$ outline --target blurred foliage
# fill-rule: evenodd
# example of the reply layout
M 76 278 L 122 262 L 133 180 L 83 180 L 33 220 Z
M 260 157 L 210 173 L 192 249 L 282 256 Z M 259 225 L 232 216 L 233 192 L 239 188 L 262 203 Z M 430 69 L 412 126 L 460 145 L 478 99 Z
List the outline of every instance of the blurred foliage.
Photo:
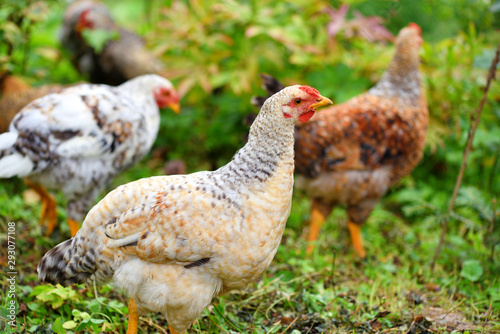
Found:
M 68 57 L 64 57 L 57 38 L 57 32 L 61 23 L 65 2 L 61 0 L 42 1 L 38 0 L 5 0 L 0 3 L 0 69 L 23 75 L 30 79 L 29 82 L 37 85 L 56 82 L 63 83 L 72 83 L 80 80 L 76 70 L 72 66 Z
M 373 318 L 380 307 L 392 311 L 383 328 L 412 323 L 403 309 L 411 308 L 416 315 L 421 309 L 416 299 L 401 298 L 401 290 L 422 289 L 429 281 L 443 288 L 432 297 L 450 309 L 459 303 L 469 319 L 479 319 L 492 301 L 498 323 L 500 273 L 498 244 L 500 237 L 498 222 L 500 183 L 500 84 L 493 82 L 474 143 L 436 276 L 427 267 L 434 252 L 461 161 L 471 120 L 482 96 L 487 72 L 500 36 L 500 6 L 498 1 L 482 0 L 348 0 L 344 1 L 300 0 L 294 2 L 215 0 L 113 1 L 107 3 L 119 24 L 144 36 L 149 47 L 167 65 L 167 73 L 183 96 L 181 115 L 162 110 L 161 130 L 150 158 L 115 180 L 114 185 L 160 173 L 163 160 L 184 159 L 190 171 L 215 168 L 227 162 L 242 144 L 247 127 L 243 125 L 243 117 L 256 111 L 250 104 L 251 95 L 261 94 L 259 73 L 269 73 L 287 84 L 310 84 L 338 103 L 364 92 L 376 82 L 388 65 L 394 49 L 387 32 L 395 34 L 410 22 L 418 23 L 423 30 L 422 71 L 431 119 L 424 159 L 412 174 L 394 187 L 374 212 L 364 229 L 368 253 L 377 258 L 359 268 L 350 263 L 347 233 L 338 226 L 345 214 L 337 209 L 321 235 L 314 261 L 304 257 L 305 242 L 299 237 L 308 213 L 308 201 L 297 191 L 287 229 L 273 266 L 252 295 L 236 293 L 220 301 L 217 310 L 239 316 L 230 320 L 260 333 L 264 328 L 282 331 L 286 326 L 273 327 L 271 309 L 277 308 L 285 314 L 309 314 L 297 321 L 307 328 L 314 320 L 319 328 L 334 328 L 335 321 L 357 328 Z M 65 1 L 3 0 L 0 4 L 0 67 L 24 76 L 33 84 L 78 82 L 81 78 L 71 65 L 57 38 Z M 30 309 L 42 304 L 29 303 L 33 298 L 54 304 L 66 300 L 79 311 L 73 313 L 65 304 L 56 311 L 40 305 L 35 316 L 26 315 L 33 325 L 30 330 L 35 331 L 46 321 L 53 322 L 53 331 L 62 333 L 68 329 L 114 328 L 123 321 L 116 309 L 125 312 L 125 304 L 111 305 L 114 295 L 106 286 L 99 291 L 107 296 L 87 299 L 62 294 L 61 288 L 42 289 L 23 286 L 22 296 Z M 36 224 L 39 208 L 26 205 L 21 197 L 22 181 L 13 180 L 0 183 L 0 218 L 31 224 L 34 233 L 41 234 Z M 232 328 L 211 308 L 192 329 L 197 332 Z M 39 253 L 56 242 L 39 237 L 36 248 Z M 277 301 L 261 299 L 263 291 L 277 297 Z M 84 290 L 88 298 L 97 295 Z M 369 34 L 361 27 L 370 26 Z

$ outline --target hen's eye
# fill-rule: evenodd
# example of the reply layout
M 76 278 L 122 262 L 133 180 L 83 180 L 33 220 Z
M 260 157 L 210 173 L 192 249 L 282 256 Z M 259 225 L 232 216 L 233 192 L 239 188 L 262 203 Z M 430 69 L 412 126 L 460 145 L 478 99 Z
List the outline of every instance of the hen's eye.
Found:
M 297 98 L 296 100 L 295 98 L 295 102 L 294 100 L 295 104 L 297 104 L 297 105 L 301 103 L 303 101 L 299 98 Z

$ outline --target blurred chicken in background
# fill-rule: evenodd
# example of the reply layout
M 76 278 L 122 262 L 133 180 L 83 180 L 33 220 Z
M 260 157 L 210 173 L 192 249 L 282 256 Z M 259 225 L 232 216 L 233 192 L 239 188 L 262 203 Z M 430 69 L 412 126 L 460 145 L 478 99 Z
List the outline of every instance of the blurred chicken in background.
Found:
M 165 78 L 155 75 L 144 75 L 131 80 L 117 87 L 111 87 L 106 85 L 84 84 L 64 89 L 57 93 L 46 95 L 31 102 L 15 116 L 7 132 L 0 135 L 0 178 L 24 177 L 26 184 L 40 195 L 42 202 L 41 225 L 47 223 L 46 235 L 50 235 L 57 223 L 56 199 L 45 189 L 61 190 L 67 200 L 67 213 L 71 236 L 75 235 L 82 220 L 98 195 L 119 173 L 140 161 L 149 151 L 156 139 L 160 121 L 159 108 L 169 107 L 179 113 L 179 98 L 172 84 Z
M 137 76 L 147 74 L 160 74 L 163 68 L 162 64 L 145 47 L 145 42 L 140 36 L 117 25 L 114 20 L 108 8 L 102 3 L 92 0 L 79 0 L 70 4 L 66 10 L 60 36 L 61 43 L 70 52 L 72 62 L 76 69 L 92 83 L 102 83 L 110 85 L 118 85 Z M 99 34 L 99 43 L 92 43 L 92 34 Z
M 428 124 L 428 112 L 426 99 L 419 72 L 419 51 L 422 43 L 421 28 L 412 22 L 408 27 L 403 28 L 397 36 L 395 52 L 390 66 L 376 85 L 367 92 L 340 104 L 325 108 L 306 124 L 297 124 L 295 131 L 295 158 L 296 186 L 304 190 L 311 199 L 311 206 L 307 253 L 312 253 L 322 225 L 336 205 L 340 204 L 346 206 L 349 219 L 348 227 L 355 250 L 361 258 L 365 258 L 366 254 L 361 237 L 361 227 L 381 198 L 400 178 L 409 174 L 422 158 Z M 283 85 L 273 78 L 263 75 L 264 87 L 270 96 L 282 89 Z M 266 100 L 261 97 L 252 98 L 252 103 L 258 107 Z

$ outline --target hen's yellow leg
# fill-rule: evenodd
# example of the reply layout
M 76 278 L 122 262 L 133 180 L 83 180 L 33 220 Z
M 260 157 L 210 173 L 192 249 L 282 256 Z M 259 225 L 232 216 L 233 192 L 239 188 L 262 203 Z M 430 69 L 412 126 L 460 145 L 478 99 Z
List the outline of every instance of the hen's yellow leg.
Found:
M 78 231 L 80 227 L 80 224 L 77 222 L 68 217 L 67 220 L 67 222 L 69 226 L 71 237 L 74 237 Z
M 313 251 L 315 246 L 314 242 L 317 241 L 320 229 L 322 225 L 330 213 L 332 209 L 332 205 L 325 204 L 318 200 L 313 199 L 312 201 L 309 225 L 309 234 L 307 238 L 308 244 L 306 251 L 306 254 L 310 255 Z
M 137 334 L 138 328 L 139 314 L 138 314 L 136 305 L 133 298 L 131 298 L 128 306 L 129 312 L 129 318 L 127 330 L 126 334 Z
M 32 182 L 27 179 L 24 179 L 25 184 L 36 192 L 41 198 L 42 203 L 42 207 L 40 221 L 40 225 L 43 226 L 45 225 L 45 221 L 48 221 L 46 232 L 46 236 L 50 236 L 54 229 L 57 224 L 57 204 L 55 198 L 45 190 L 45 188 L 36 183 Z
M 353 245 L 354 248 L 358 255 L 363 259 L 367 256 L 366 255 L 363 245 L 363 242 L 361 234 L 361 225 L 356 224 L 350 221 L 349 220 L 348 227 L 349 231 Z

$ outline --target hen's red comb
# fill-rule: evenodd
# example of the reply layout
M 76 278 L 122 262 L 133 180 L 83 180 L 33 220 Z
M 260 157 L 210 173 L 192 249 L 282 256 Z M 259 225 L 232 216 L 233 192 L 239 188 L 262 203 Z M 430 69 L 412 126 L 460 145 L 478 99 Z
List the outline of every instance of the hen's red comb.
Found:
M 298 88 L 305 92 L 311 95 L 318 96 L 319 98 L 320 94 L 316 89 L 315 89 L 309 86 L 301 86 Z
M 418 24 L 411 22 L 408 26 L 411 28 L 416 29 L 420 37 L 421 35 L 422 37 L 422 32 L 421 28 Z
M 81 19 L 79 20 L 88 20 L 88 16 L 90 12 L 90 9 L 84 9 L 81 13 L 79 18 Z
M 94 24 L 88 17 L 90 13 L 91 9 L 84 9 L 80 14 L 78 18 L 78 20 L 75 26 L 75 31 L 79 32 L 79 33 L 86 28 L 94 29 Z

